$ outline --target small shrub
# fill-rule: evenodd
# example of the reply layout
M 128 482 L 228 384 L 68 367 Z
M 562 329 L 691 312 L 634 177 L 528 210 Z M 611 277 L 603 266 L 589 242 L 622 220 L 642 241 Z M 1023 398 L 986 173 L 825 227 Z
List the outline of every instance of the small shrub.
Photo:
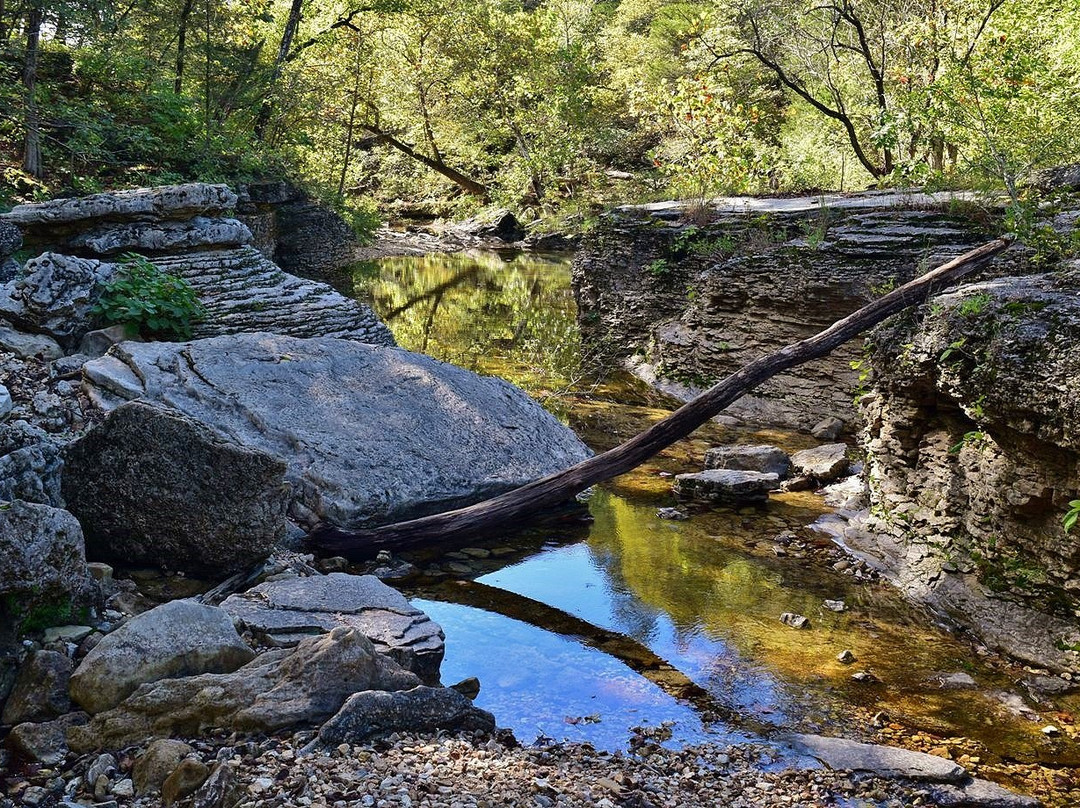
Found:
M 671 272 L 673 268 L 669 262 L 663 258 L 658 258 L 647 264 L 644 268 L 646 272 L 657 278 L 661 278 L 666 276 Z
M 189 283 L 182 278 L 164 272 L 143 256 L 136 254 L 127 254 L 121 257 L 122 264 L 114 278 L 105 284 L 93 311 L 104 323 L 125 325 L 129 334 L 155 338 L 190 338 L 192 325 L 205 317 L 205 311 Z

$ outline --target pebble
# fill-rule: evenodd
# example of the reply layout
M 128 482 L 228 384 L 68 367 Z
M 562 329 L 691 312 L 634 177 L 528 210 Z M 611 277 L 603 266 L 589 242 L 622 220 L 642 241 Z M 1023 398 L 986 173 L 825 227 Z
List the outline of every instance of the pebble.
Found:
M 858 660 L 855 655 L 851 650 L 845 649 L 837 655 L 836 659 L 840 663 L 846 665 L 852 664 Z
M 834 612 L 844 612 L 846 608 L 846 603 L 842 600 L 825 600 L 823 603 L 824 608 Z
M 810 622 L 808 618 L 799 614 L 789 612 L 785 612 L 780 615 L 780 622 L 790 627 L 797 629 L 806 629 L 810 628 Z

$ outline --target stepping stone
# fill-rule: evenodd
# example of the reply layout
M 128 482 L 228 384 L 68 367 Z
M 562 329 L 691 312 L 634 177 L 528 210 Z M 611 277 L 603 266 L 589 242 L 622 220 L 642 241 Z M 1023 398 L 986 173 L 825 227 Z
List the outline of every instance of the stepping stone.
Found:
M 769 491 L 778 488 L 779 476 L 774 473 L 725 469 L 710 469 L 702 472 L 676 475 L 673 490 L 677 498 L 701 500 L 721 505 L 741 505 L 747 503 L 763 502 L 767 500 Z

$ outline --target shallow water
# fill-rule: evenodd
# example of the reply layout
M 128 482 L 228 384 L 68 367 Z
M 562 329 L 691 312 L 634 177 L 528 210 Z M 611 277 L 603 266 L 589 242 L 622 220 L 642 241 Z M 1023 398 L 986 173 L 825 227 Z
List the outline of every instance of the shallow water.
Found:
M 938 736 L 968 736 L 985 745 L 985 759 L 1075 762 L 1078 753 L 1070 742 L 1045 739 L 1040 724 L 1010 714 L 994 692 L 1015 692 L 1015 671 L 985 664 L 963 643 L 881 583 L 863 583 L 838 573 L 811 551 L 827 541 L 805 528 L 828 509 L 816 494 L 782 494 L 760 508 L 693 512 L 688 522 L 661 520 L 655 509 L 672 504 L 669 474 L 699 468 L 706 447 L 747 438 L 796 450 L 814 442 L 806 436 L 767 429 L 754 433 L 711 425 L 629 474 L 598 488 L 587 504 L 591 522 L 534 527 L 477 545 L 499 552 L 479 559 L 460 554 L 416 559 L 431 574 L 417 586 L 418 604 L 443 626 L 447 636 L 444 681 L 477 676 L 483 685 L 477 701 L 523 739 L 587 740 L 607 749 L 626 747 L 633 726 L 672 722 L 672 742 L 696 742 L 710 733 L 727 740 L 778 726 L 842 734 L 877 711 Z M 631 436 L 670 410 L 672 403 L 616 373 L 600 382 L 587 372 L 574 318 L 567 260 L 486 254 L 387 259 L 357 267 L 353 277 L 357 295 L 369 301 L 388 322 L 400 344 L 484 373 L 498 374 L 525 387 L 599 451 Z M 774 536 L 791 529 L 808 545 L 807 558 L 774 555 Z M 963 671 L 976 678 L 977 690 L 944 690 L 934 677 Z M 787 610 L 808 616 L 812 627 L 801 632 L 782 625 L 777 618 Z M 881 683 L 861 685 L 850 678 L 854 670 L 869 670 Z M 848 610 L 838 614 L 822 608 L 824 599 L 844 599 Z M 845 667 L 835 659 L 844 648 L 853 651 L 859 662 Z

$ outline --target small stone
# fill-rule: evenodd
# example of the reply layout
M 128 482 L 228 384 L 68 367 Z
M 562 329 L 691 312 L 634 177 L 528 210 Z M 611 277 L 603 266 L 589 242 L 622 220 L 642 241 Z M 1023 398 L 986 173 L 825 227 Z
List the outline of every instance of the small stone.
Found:
M 681 521 L 689 518 L 688 514 L 679 508 L 669 507 L 658 508 L 655 515 L 660 519 Z
M 825 600 L 823 603 L 824 608 L 834 612 L 844 612 L 846 608 L 846 603 L 842 600 Z
M 344 572 L 348 570 L 349 563 L 346 558 L 339 556 L 324 558 L 318 562 L 318 567 L 323 573 L 340 572 Z
M 13 400 L 6 386 L 0 384 L 0 420 L 2 420 L 10 414 L 13 408 Z
M 850 568 L 852 563 L 846 559 L 842 559 L 842 560 L 835 562 L 832 566 L 833 569 L 837 571 L 842 572 Z
M 474 677 L 467 677 L 456 684 L 449 686 L 454 690 L 464 695 L 471 700 L 475 700 L 479 693 L 481 688 L 481 684 L 478 678 Z
M 174 739 L 158 739 L 150 743 L 145 752 L 136 758 L 132 772 L 135 789 L 140 796 L 158 791 L 167 778 L 193 750 L 187 743 Z
M 112 581 L 114 571 L 112 566 L 103 562 L 87 562 L 87 568 L 92 578 L 100 582 L 105 583 Z
M 67 625 L 48 628 L 44 631 L 44 640 L 46 644 L 57 642 L 69 642 L 77 644 L 91 634 L 94 629 L 89 626 Z
M 1042 728 L 1041 732 L 1048 737 L 1052 737 L 1057 736 L 1061 734 L 1061 730 L 1057 727 L 1053 725 L 1047 725 Z
M 110 791 L 112 795 L 123 798 L 129 798 L 135 795 L 133 781 L 129 778 L 125 778 L 112 785 Z
M 167 806 L 196 792 L 209 777 L 209 767 L 196 757 L 189 756 L 174 770 L 164 782 L 161 789 L 163 802 Z
M 807 617 L 795 613 L 785 612 L 780 615 L 780 622 L 790 627 L 797 629 L 806 629 L 810 628 L 810 622 Z
M 875 675 L 868 671 L 859 671 L 852 675 L 851 679 L 857 682 L 865 684 L 871 684 L 878 683 L 881 681 Z
M 943 689 L 972 689 L 978 685 L 972 676 L 963 672 L 958 672 L 952 674 L 944 675 L 938 678 L 939 686 Z
M 33 807 L 41 805 L 45 803 L 49 796 L 49 792 L 45 788 L 38 786 L 31 786 L 24 790 L 21 800 L 22 804 Z
M 99 778 L 105 775 L 106 779 L 117 770 L 117 763 L 116 759 L 113 755 L 105 753 L 98 756 L 96 760 L 89 767 L 84 777 L 87 786 L 93 789 Z

